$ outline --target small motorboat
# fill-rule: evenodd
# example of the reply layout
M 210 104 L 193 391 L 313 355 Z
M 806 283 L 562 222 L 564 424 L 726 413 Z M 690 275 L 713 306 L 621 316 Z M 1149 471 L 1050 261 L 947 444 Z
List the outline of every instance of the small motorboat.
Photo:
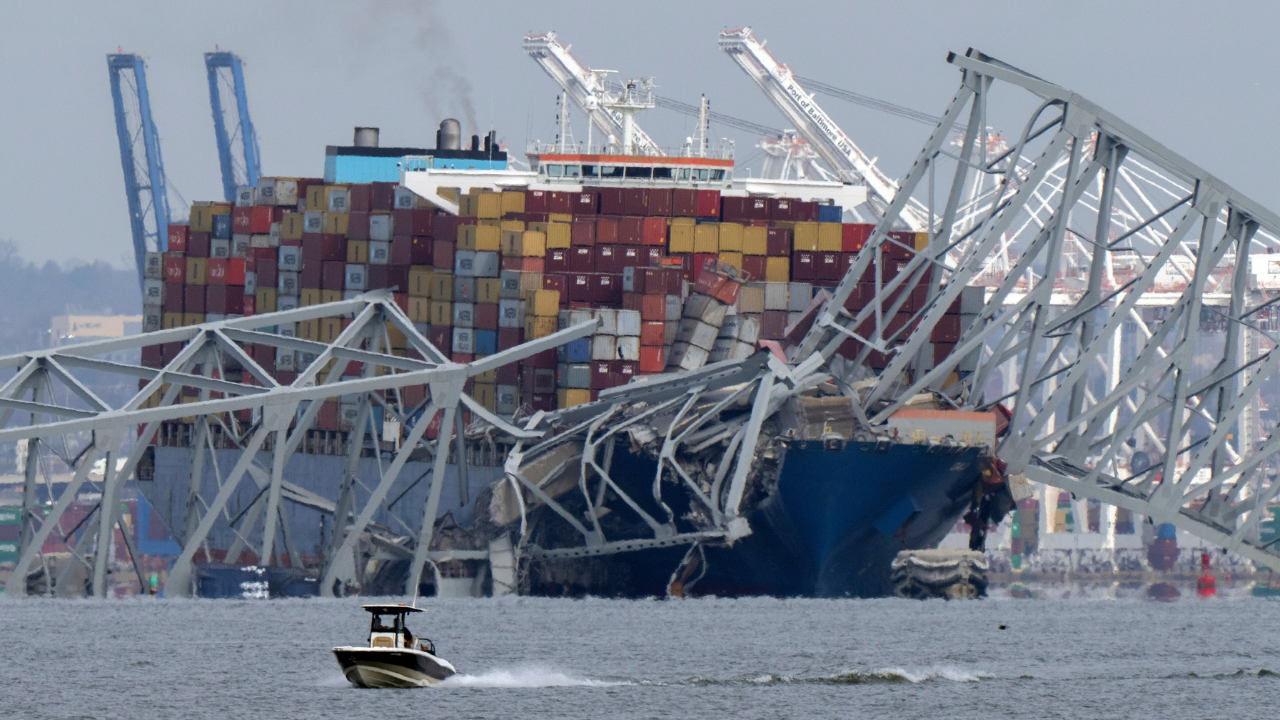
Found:
M 409 688 L 432 686 L 457 672 L 449 662 L 436 656 L 434 644 L 428 638 L 415 638 L 404 622 L 409 613 L 423 612 L 414 606 L 398 605 L 364 605 L 364 609 L 372 614 L 368 647 L 334 647 L 333 651 L 348 681 L 361 688 Z

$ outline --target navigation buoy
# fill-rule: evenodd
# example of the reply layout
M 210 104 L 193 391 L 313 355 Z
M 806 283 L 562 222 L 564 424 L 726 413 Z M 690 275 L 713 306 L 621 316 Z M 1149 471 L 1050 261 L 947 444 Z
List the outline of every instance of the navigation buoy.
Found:
M 1210 556 L 1208 552 L 1202 552 L 1201 557 L 1202 573 L 1197 581 L 1197 594 L 1201 597 L 1210 597 L 1216 595 L 1216 580 L 1210 571 Z

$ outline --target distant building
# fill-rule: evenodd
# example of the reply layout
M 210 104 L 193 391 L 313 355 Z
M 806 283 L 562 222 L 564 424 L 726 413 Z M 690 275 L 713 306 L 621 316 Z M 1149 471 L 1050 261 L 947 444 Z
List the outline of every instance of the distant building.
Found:
M 51 327 L 51 346 L 59 346 L 96 340 L 122 337 L 142 333 L 142 315 L 60 315 L 52 318 Z

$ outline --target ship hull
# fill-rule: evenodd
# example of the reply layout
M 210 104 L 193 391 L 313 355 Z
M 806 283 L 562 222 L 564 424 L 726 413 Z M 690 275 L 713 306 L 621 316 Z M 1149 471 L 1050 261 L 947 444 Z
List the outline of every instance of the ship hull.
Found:
M 393 649 L 352 647 L 340 647 L 332 649 L 346 678 L 353 685 L 363 688 L 415 688 L 435 685 L 455 673 L 453 668 L 429 653 L 401 648 Z

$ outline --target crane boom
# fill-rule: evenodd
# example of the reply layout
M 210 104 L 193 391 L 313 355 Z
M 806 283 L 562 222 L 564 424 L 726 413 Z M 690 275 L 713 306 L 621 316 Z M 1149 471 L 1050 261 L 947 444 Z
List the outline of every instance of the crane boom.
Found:
M 602 132 L 621 140 L 624 136 L 624 118 L 621 112 L 609 110 L 601 105 L 600 101 L 606 91 L 605 72 L 589 69 L 572 55 L 569 48 L 558 40 L 554 32 L 525 35 L 523 46 L 526 53 L 538 63 Z M 661 156 L 665 154 L 649 136 L 634 123 L 631 128 L 631 138 L 637 154 L 656 156 Z
M 166 251 L 170 218 L 166 178 L 161 155 L 158 134 L 152 118 L 146 81 L 145 60 L 138 54 L 116 53 L 107 56 L 113 105 L 128 203 L 132 236 L 139 283 L 142 283 L 146 251 Z
M 205 54 L 211 105 L 225 197 L 226 201 L 234 201 L 237 187 L 257 187 L 260 171 L 260 154 L 254 128 L 249 115 L 241 58 L 230 52 L 213 52 Z M 230 91 L 230 97 L 224 99 L 224 89 Z M 227 106 L 234 102 L 234 112 Z M 228 115 L 232 123 L 229 132 Z
M 777 61 L 761 41 L 752 36 L 750 27 L 721 31 L 719 38 L 719 47 L 734 59 L 826 162 L 847 182 L 866 182 L 870 198 L 875 198 L 882 211 L 891 204 L 898 191 L 898 184 L 878 168 L 800 85 L 789 67 Z M 918 208 L 909 205 L 900 217 L 914 231 L 926 231 L 929 224 Z

